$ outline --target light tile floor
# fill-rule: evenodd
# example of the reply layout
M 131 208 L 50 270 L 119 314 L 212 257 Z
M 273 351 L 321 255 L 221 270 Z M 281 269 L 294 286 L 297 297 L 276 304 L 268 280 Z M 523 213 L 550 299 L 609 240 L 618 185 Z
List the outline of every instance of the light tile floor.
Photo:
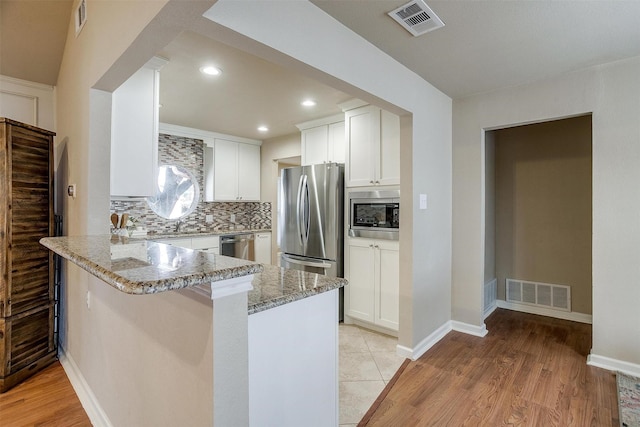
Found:
M 356 426 L 401 365 L 405 359 L 396 354 L 397 339 L 353 325 L 340 324 L 339 329 L 339 400 L 340 408 L 339 419 L 340 427 L 347 427 Z

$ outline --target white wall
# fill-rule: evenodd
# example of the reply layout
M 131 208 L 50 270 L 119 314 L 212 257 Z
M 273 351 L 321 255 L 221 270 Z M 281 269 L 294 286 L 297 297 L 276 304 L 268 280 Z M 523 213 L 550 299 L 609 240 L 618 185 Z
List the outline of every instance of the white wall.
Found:
M 454 101 L 453 125 L 453 319 L 478 325 L 482 324 L 482 291 L 484 260 L 484 142 L 483 129 L 493 129 L 593 112 L 593 333 L 592 358 L 626 362 L 627 369 L 640 371 L 640 311 L 637 306 L 640 299 L 638 249 L 640 245 L 640 122 L 640 57 L 552 78 L 539 82 Z

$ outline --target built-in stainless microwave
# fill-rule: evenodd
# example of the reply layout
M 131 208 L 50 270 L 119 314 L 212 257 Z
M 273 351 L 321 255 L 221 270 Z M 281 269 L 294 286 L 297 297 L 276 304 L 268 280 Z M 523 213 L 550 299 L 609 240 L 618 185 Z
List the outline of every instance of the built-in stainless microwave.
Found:
M 378 191 L 349 192 L 349 236 L 354 237 L 362 237 L 393 240 L 398 240 L 399 234 L 400 194 L 399 190 L 382 190 Z

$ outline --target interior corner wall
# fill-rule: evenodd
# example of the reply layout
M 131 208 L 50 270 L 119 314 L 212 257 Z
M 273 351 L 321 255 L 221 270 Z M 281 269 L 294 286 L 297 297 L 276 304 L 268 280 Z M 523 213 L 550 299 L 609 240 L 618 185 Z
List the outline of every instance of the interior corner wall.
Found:
M 489 131 L 485 133 L 485 159 L 484 163 L 485 169 L 485 195 L 484 199 L 485 205 L 485 219 L 484 223 L 485 227 L 484 248 L 484 275 L 483 284 L 486 284 L 496 278 L 496 180 L 496 175 L 495 152 L 496 148 L 495 139 L 495 132 Z
M 300 133 L 294 133 L 280 137 L 266 139 L 261 146 L 261 201 L 271 203 L 271 227 L 272 231 L 271 246 L 272 264 L 277 266 L 277 241 L 276 237 L 277 229 L 277 177 L 279 173 L 277 160 L 286 158 L 297 157 L 301 155 L 301 138 Z
M 505 281 L 508 278 L 571 286 L 571 311 L 584 314 L 592 314 L 592 259 L 591 230 L 592 226 L 591 115 L 578 117 L 504 129 L 494 131 L 496 143 L 496 236 L 497 242 L 496 265 L 498 284 L 498 299 L 506 300 Z
M 606 64 L 524 85 L 454 101 L 453 112 L 453 286 L 454 290 L 453 307 L 454 320 L 480 324 L 482 320 L 482 298 L 481 289 L 484 273 L 482 230 L 483 198 L 482 139 L 483 131 L 592 113 L 592 218 L 592 253 L 593 331 L 592 354 L 640 365 L 640 311 L 636 308 L 640 297 L 640 288 L 637 284 L 640 271 L 637 255 L 640 242 L 640 186 L 634 184 L 640 182 L 640 96 L 640 56 L 622 61 Z

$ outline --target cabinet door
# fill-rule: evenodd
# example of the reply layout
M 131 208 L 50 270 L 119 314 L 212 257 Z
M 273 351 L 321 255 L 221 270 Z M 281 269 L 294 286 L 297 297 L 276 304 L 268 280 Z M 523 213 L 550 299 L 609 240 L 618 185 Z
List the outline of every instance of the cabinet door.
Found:
M 301 132 L 301 156 L 302 165 L 320 164 L 329 160 L 328 152 L 329 136 L 329 129 L 327 125 L 323 125 L 314 128 L 306 129 Z
M 237 176 L 238 196 L 239 200 L 260 201 L 260 147 L 256 145 L 238 143 L 238 172 Z
M 271 264 L 271 233 L 257 233 L 255 236 L 255 261 L 262 264 Z
M 400 185 L 400 119 L 397 115 L 381 110 L 381 134 L 379 152 L 379 159 L 377 163 L 377 167 L 378 175 L 376 179 L 378 185 Z
M 133 75 L 112 93 L 111 165 L 110 184 L 110 192 L 112 196 L 151 196 L 156 194 L 158 138 L 158 97 L 159 85 L 158 71 L 147 68 L 142 68 Z
M 374 184 L 376 173 L 374 165 L 378 155 L 378 146 L 380 138 L 379 113 L 378 107 L 366 106 L 345 112 L 345 134 L 347 138 L 347 153 L 345 170 L 347 187 L 369 186 Z
M 346 149 L 345 126 L 344 122 L 330 124 L 328 130 L 329 149 L 328 156 L 329 160 L 336 163 L 345 163 L 346 155 Z
M 238 196 L 238 143 L 231 141 L 220 139 L 216 139 L 214 145 L 214 197 L 216 201 L 225 200 L 236 200 Z
M 347 261 L 345 265 L 345 277 L 349 282 L 345 288 L 345 292 L 349 296 L 345 300 L 346 305 L 345 310 L 346 315 L 358 319 L 370 322 L 374 322 L 374 283 L 376 275 L 374 265 L 374 254 L 373 241 L 362 239 L 349 239 L 347 245 Z
M 376 241 L 374 245 L 376 252 L 376 264 L 378 265 L 379 277 L 376 283 L 376 293 L 375 310 L 376 316 L 375 323 L 380 325 L 397 331 L 399 326 L 399 243 L 394 241 Z

